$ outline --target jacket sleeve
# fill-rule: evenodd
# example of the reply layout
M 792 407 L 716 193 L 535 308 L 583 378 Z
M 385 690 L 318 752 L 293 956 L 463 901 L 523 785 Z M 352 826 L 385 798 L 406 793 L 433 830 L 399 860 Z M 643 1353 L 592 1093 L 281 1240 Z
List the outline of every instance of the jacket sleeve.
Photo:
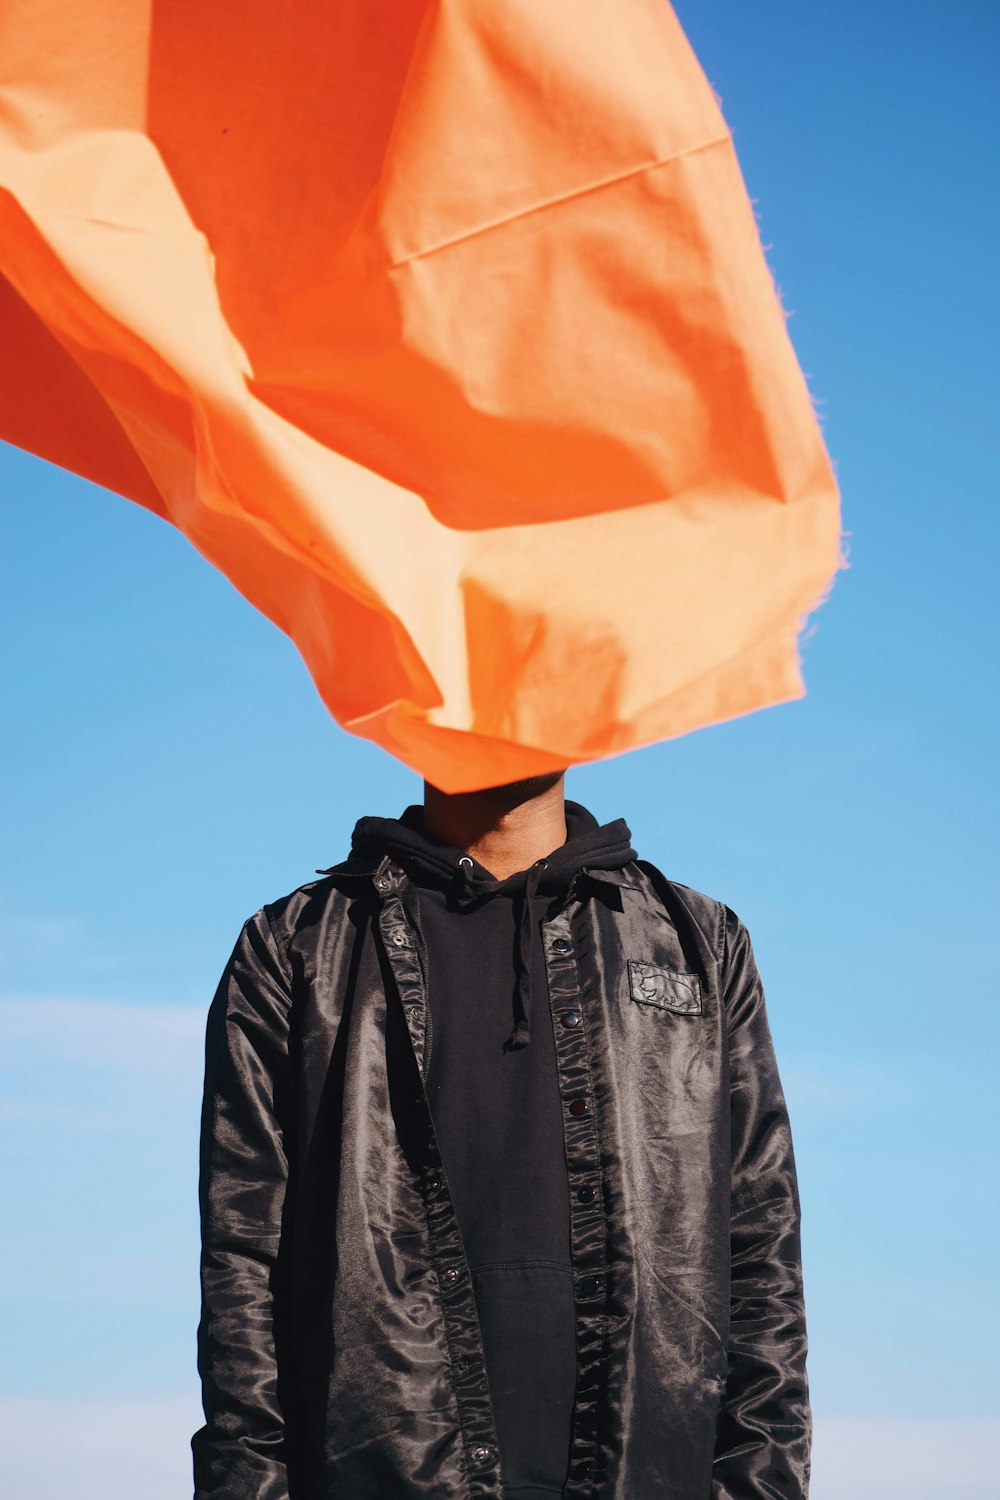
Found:
M 811 1422 L 806 1366 L 807 1349 L 800 1249 L 800 1209 L 790 1128 L 766 1012 L 764 992 L 747 929 L 736 915 L 726 906 L 722 974 L 729 1035 L 731 1140 L 731 1318 L 728 1373 L 716 1440 L 712 1500 L 805 1500 L 809 1486 Z
M 283 1116 L 287 1112 L 290 982 L 263 908 L 245 923 L 220 980 L 207 1017 L 199 1176 L 201 1313 L 197 1342 L 205 1423 L 191 1438 L 196 1500 L 288 1500 L 288 1481 L 284 1450 L 284 1423 L 279 1401 L 275 1341 L 275 1277 L 288 1171 Z

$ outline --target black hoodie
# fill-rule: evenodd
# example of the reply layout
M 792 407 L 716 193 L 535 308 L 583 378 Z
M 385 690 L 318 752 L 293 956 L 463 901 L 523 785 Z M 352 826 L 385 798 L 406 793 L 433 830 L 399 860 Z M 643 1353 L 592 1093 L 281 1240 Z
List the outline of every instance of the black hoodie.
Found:
M 549 1500 L 561 1494 L 566 1474 L 576 1373 L 575 1329 L 566 1162 L 540 924 L 549 907 L 561 905 L 571 881 L 586 868 L 620 867 L 636 857 L 624 819 L 601 826 L 585 807 L 566 800 L 567 842 L 527 869 L 498 881 L 479 862 L 424 830 L 422 806 L 410 805 L 399 819 L 360 818 L 351 843 L 359 852 L 389 854 L 405 869 L 416 887 L 427 989 L 428 1033 L 425 1061 L 427 1093 L 442 1159 L 472 1272 L 506 1491 L 517 1500 Z

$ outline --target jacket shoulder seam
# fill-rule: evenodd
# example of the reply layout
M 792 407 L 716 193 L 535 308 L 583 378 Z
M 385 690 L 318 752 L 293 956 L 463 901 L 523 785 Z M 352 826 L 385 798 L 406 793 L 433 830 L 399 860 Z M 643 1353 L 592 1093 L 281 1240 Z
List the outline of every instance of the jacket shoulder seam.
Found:
M 290 995 L 292 987 L 292 969 L 287 953 L 284 947 L 278 940 L 273 927 L 269 908 L 274 903 L 265 903 L 259 910 L 258 915 L 263 919 L 263 923 L 266 930 L 265 937 L 277 959 Z
M 712 941 L 714 954 L 718 957 L 720 936 L 724 926 L 725 903 L 718 898 L 713 897 L 706 893 L 668 876 L 648 860 L 634 861 L 652 882 L 655 891 L 657 879 L 677 891 L 688 893 L 699 902 L 704 902 L 714 920 L 715 928 Z
M 647 879 L 667 919 L 677 930 L 689 964 L 701 977 L 707 991 L 711 992 L 718 980 L 719 930 L 723 920 L 723 907 L 719 900 L 669 877 L 648 860 L 637 860 L 636 863 Z M 693 944 L 694 952 L 690 951 L 688 944 Z

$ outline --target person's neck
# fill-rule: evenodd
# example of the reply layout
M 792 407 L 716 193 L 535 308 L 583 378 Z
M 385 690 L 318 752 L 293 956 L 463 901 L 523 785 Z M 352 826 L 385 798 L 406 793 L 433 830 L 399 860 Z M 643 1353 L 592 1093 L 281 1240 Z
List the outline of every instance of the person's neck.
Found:
M 479 791 L 448 794 L 424 781 L 424 823 L 428 832 L 471 855 L 498 880 L 527 868 L 566 842 L 565 793 L 565 772 L 557 772 Z

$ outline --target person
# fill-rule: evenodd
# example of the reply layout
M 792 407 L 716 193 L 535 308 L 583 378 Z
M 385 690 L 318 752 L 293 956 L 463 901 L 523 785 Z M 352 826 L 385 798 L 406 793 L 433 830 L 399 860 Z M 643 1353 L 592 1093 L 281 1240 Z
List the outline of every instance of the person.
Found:
M 360 817 L 348 858 L 247 919 L 207 1012 L 199 1187 L 202 1241 L 198 1357 L 205 1421 L 191 1439 L 196 1500 L 501 1500 L 752 1500 L 805 1500 L 811 1435 L 797 1186 L 791 1135 L 756 962 L 746 926 L 728 905 L 669 878 L 637 855 L 624 819 L 603 823 L 566 795 L 564 771 L 470 793 L 446 794 L 432 786 L 398 818 Z

